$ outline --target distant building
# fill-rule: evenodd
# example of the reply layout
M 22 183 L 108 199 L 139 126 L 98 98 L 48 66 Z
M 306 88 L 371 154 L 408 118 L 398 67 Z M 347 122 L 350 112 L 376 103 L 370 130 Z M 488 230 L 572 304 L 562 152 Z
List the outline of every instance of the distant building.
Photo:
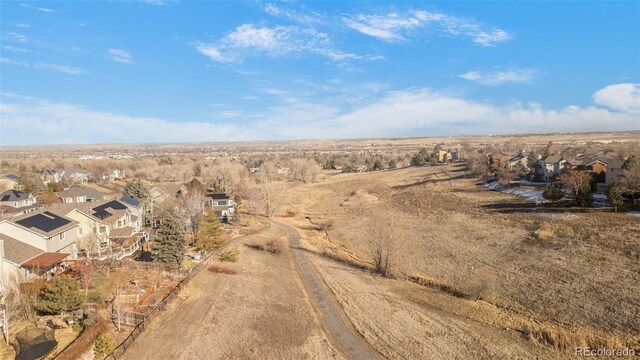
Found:
M 47 185 L 50 183 L 57 183 L 61 182 L 66 171 L 62 170 L 53 170 L 47 169 L 42 171 L 41 175 L 41 179 L 42 179 L 45 185 Z
M 104 194 L 96 190 L 90 188 L 74 187 L 66 189 L 59 193 L 59 197 L 61 198 L 64 203 L 74 203 L 93 202 L 104 199 Z
M 236 213 L 236 204 L 232 196 L 230 196 L 225 193 L 212 193 L 206 195 L 207 199 L 207 204 L 212 210 L 217 217 L 223 222 L 227 222 L 235 217 Z

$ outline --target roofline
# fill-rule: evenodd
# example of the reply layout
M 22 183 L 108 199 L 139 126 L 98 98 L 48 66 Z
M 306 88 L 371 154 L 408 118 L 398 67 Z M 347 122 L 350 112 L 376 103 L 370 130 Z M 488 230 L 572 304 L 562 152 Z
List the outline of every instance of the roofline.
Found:
M 81 210 L 76 208 L 73 208 L 71 211 L 67 212 L 67 213 L 65 216 L 72 212 L 76 211 L 80 213 L 97 222 L 99 222 L 103 224 L 108 225 L 107 223 L 96 217 L 92 215 L 88 214 Z
M 15 222 L 8 220 L 10 219 L 5 219 L 1 221 L 0 220 L 0 224 L 6 222 L 28 231 L 44 238 L 49 238 L 59 234 L 70 229 L 74 226 L 79 226 L 78 222 L 72 219 L 71 220 L 76 223 L 71 227 L 65 228 L 66 225 L 60 228 L 66 229 L 49 235 L 45 235 L 39 232 L 33 230 Z M 28 218 L 28 215 L 27 217 L 24 218 Z

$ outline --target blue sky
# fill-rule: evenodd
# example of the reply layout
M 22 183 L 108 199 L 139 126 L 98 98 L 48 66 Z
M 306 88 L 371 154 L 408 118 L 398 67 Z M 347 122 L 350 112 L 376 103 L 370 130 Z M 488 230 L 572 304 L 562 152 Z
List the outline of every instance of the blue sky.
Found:
M 496 2 L 233 2 L 152 0 L 148 1 L 56 1 L 38 2 L 2 1 L 0 64 L 0 145 L 61 144 L 112 142 L 166 142 L 461 135 L 535 132 L 640 130 L 640 1 L 595 2 Z

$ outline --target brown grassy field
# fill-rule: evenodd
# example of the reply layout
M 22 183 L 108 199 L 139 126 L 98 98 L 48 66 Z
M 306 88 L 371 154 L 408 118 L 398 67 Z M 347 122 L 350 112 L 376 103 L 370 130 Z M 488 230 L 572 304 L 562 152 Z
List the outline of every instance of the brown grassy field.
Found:
M 375 240 L 382 235 L 393 239 L 393 270 L 400 280 L 384 280 L 403 288 L 391 294 L 424 310 L 434 308 L 430 303 L 434 295 L 420 286 L 404 284 L 409 277 L 466 298 L 462 300 L 447 294 L 453 305 L 447 305 L 443 318 L 460 317 L 496 327 L 514 329 L 517 338 L 550 339 L 541 342 L 560 349 L 582 344 L 617 344 L 639 348 L 637 335 L 640 331 L 640 293 L 636 290 L 640 279 L 640 218 L 626 214 L 568 209 L 538 208 L 516 197 L 487 190 L 467 177 L 462 166 L 447 166 L 410 168 L 392 171 L 359 174 L 331 175 L 315 184 L 293 186 L 287 195 L 286 212 L 291 216 L 282 219 L 303 231 L 303 242 L 311 251 L 358 266 L 371 267 Z M 387 306 L 395 300 L 381 294 L 383 285 L 363 291 L 374 294 L 369 302 L 355 301 L 352 292 L 344 290 L 358 285 L 371 287 L 381 281 L 351 267 L 350 272 L 362 278 L 348 286 L 340 263 L 323 260 L 317 262 L 320 271 L 345 307 L 350 318 L 373 344 L 382 343 L 378 350 L 393 349 L 389 357 L 429 354 L 432 349 L 425 348 L 424 353 L 409 353 L 410 343 L 395 343 L 390 334 L 411 338 L 403 322 L 384 321 L 375 316 L 409 312 L 406 306 Z M 419 331 L 428 331 L 429 326 L 416 326 L 413 341 L 419 341 Z M 444 331 L 454 334 L 466 332 L 452 329 Z M 502 356 L 498 353 L 486 352 L 487 357 Z M 487 305 L 486 312 L 474 309 Z M 386 309 L 370 310 L 387 304 Z M 456 342 L 452 338 L 437 341 Z
M 182 290 L 178 298 L 169 307 L 134 344 L 127 352 L 125 359 L 291 359 L 295 358 L 332 359 L 341 357 L 324 335 L 314 312 L 307 300 L 293 263 L 290 250 L 286 245 L 285 233 L 275 228 L 245 240 L 238 245 L 239 257 L 238 262 L 213 262 L 212 271 L 203 271 Z M 265 244 L 270 240 L 282 243 L 282 251 L 276 254 L 247 247 L 243 244 Z

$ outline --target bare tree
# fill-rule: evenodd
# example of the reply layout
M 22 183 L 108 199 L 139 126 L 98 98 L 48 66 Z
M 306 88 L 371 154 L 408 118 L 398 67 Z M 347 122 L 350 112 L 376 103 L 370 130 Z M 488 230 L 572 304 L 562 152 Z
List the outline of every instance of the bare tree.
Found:
M 306 183 L 315 182 L 316 178 L 320 171 L 318 165 L 314 160 L 310 159 L 305 160 L 297 158 L 291 161 L 291 175 L 294 181 L 300 181 Z
M 589 184 L 591 180 L 591 176 L 585 172 L 580 171 L 576 170 L 570 170 L 560 176 L 560 180 L 564 188 L 571 190 L 574 195 L 577 194 L 580 189 L 582 189 Z
M 391 277 L 395 267 L 395 252 L 396 248 L 395 240 L 390 221 L 379 223 L 376 226 L 375 237 L 371 243 L 375 272 L 385 277 Z
M 268 184 L 264 184 L 261 188 L 261 194 L 262 202 L 265 208 L 265 215 L 270 218 L 277 213 L 280 208 L 282 204 L 281 197 L 281 187 L 274 183 L 270 183 Z
M 122 317 L 125 311 L 125 306 L 124 302 L 122 298 L 122 290 L 118 284 L 116 288 L 112 302 L 112 319 L 116 322 L 116 326 L 119 333 L 121 330 L 121 325 Z
M 26 274 L 21 271 L 3 270 L 0 267 L 0 313 L 0 320 L 2 320 L 2 327 L 8 346 L 11 323 L 21 319 L 32 319 L 35 314 L 35 305 L 39 288 L 29 283 Z
M 199 219 L 204 213 L 205 196 L 204 191 L 201 187 L 193 186 L 186 193 L 182 193 L 177 197 L 178 205 L 176 209 L 176 216 L 183 221 L 190 234 L 192 246 L 194 244 L 197 236 L 199 224 Z

